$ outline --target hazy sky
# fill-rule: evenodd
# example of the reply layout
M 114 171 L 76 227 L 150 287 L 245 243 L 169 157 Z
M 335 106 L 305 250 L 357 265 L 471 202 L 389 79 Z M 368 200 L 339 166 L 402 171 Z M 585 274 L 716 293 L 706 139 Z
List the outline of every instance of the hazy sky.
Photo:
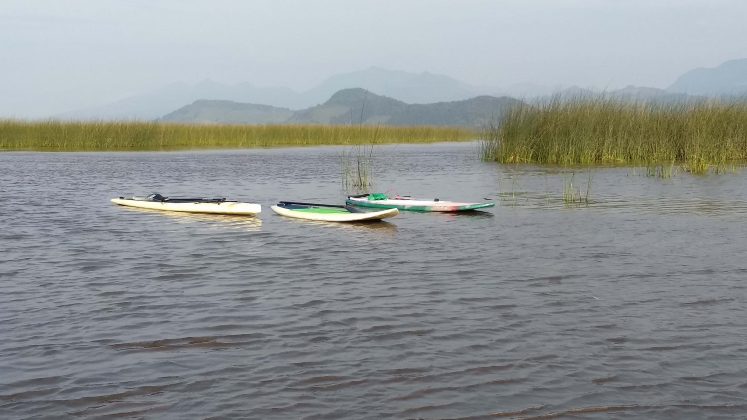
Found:
M 282 85 L 301 90 L 309 88 L 331 75 L 376 66 L 399 70 L 445 74 L 475 85 L 506 86 L 520 83 L 591 86 L 612 89 L 630 84 L 665 87 L 683 72 L 696 67 L 711 67 L 730 59 L 747 57 L 747 0 L 509 0 L 255 0 L 222 0 L 200 1 L 178 0 L 0 0 L 0 116 L 37 117 L 107 102 L 177 81 L 192 82 L 208 79 L 228 83 L 249 82 L 259 86 Z

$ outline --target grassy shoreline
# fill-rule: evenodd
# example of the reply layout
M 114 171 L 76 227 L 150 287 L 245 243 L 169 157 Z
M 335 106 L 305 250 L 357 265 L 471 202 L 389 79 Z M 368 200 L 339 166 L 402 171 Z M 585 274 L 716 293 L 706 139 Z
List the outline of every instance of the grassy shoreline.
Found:
M 726 166 L 747 161 L 747 103 L 731 103 L 713 102 L 670 104 L 626 103 L 608 99 L 593 99 L 564 102 L 554 101 L 535 106 L 527 105 L 513 108 L 497 126 L 486 129 L 482 134 L 483 158 L 503 163 L 525 163 L 570 166 L 586 166 L 607 165 L 651 167 L 676 164 L 691 173 L 707 173 Z
M 379 126 L 275 125 L 199 125 L 150 122 L 66 122 L 53 120 L 36 122 L 13 120 L 0 120 L 0 151 L 56 151 L 60 152 L 87 151 L 157 151 L 203 149 L 258 148 L 333 145 L 348 145 L 402 143 L 425 143 L 472 140 L 476 138 L 476 134 L 466 129 L 425 126 L 403 127 Z

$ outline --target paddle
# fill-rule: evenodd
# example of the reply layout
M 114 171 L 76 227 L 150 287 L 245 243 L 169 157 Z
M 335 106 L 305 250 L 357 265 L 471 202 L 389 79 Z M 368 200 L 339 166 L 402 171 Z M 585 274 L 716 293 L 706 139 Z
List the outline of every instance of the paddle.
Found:
M 198 198 L 172 197 L 165 197 L 158 193 L 154 193 L 145 198 L 150 201 L 155 201 L 177 203 L 214 203 L 218 204 L 224 202 L 238 202 L 233 200 L 228 200 L 225 198 L 206 198 L 202 197 Z
M 321 207 L 342 208 L 346 208 L 346 206 L 340 205 L 321 204 L 315 203 L 296 202 L 286 201 L 280 201 L 279 200 L 278 205 L 299 205 L 308 206 Z
M 215 198 L 211 199 L 205 198 L 175 198 L 167 197 L 160 201 L 164 202 L 185 203 L 195 202 L 204 203 L 214 203 L 233 202 L 237 202 L 234 200 L 228 200 L 224 198 Z

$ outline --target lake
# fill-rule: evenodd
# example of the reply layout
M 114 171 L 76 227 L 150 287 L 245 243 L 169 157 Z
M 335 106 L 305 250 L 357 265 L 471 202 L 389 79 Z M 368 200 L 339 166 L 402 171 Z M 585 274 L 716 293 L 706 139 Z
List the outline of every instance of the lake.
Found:
M 575 171 L 480 162 L 477 143 L 444 144 L 375 146 L 374 180 L 377 191 L 446 199 L 470 200 L 497 199 L 496 208 L 464 215 L 405 213 L 381 223 L 348 225 L 303 221 L 276 216 L 268 206 L 282 200 L 342 203 L 341 154 L 350 148 L 336 147 L 148 153 L 0 153 L 0 418 L 124 417 L 145 418 L 377 419 L 382 418 L 734 418 L 747 414 L 747 246 L 745 172 L 698 178 L 681 172 L 669 180 L 645 176 L 645 169 L 603 168 Z M 152 192 L 173 195 L 223 196 L 264 205 L 258 218 L 171 214 L 122 208 L 109 203 L 111 197 Z M 589 205 L 565 204 L 561 197 L 570 182 L 586 196 L 589 181 Z

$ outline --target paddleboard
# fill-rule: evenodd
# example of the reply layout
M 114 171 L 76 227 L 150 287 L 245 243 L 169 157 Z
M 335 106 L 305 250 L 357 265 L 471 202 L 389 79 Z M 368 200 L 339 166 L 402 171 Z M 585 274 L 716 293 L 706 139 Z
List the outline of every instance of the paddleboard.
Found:
M 457 212 L 470 211 L 492 207 L 496 204 L 492 202 L 474 203 L 476 202 L 460 202 L 441 200 L 437 199 L 431 200 L 397 196 L 392 199 L 383 194 L 370 194 L 363 196 L 349 196 L 346 201 L 346 205 L 370 208 L 389 209 L 395 208 L 400 210 L 424 212 Z
M 234 215 L 250 216 L 261 213 L 261 204 L 245 203 L 221 199 L 191 198 L 172 198 L 160 196 L 159 194 L 153 194 L 147 197 L 122 197 L 111 199 L 112 203 L 124 206 L 165 211 L 196 213 Z
M 271 206 L 271 209 L 278 214 L 283 216 L 309 220 L 333 222 L 352 222 L 375 221 L 395 216 L 400 212 L 396 209 L 387 209 L 379 211 L 362 212 L 356 211 L 352 211 L 344 206 L 339 206 L 307 203 L 285 202 L 280 202 L 276 205 Z

